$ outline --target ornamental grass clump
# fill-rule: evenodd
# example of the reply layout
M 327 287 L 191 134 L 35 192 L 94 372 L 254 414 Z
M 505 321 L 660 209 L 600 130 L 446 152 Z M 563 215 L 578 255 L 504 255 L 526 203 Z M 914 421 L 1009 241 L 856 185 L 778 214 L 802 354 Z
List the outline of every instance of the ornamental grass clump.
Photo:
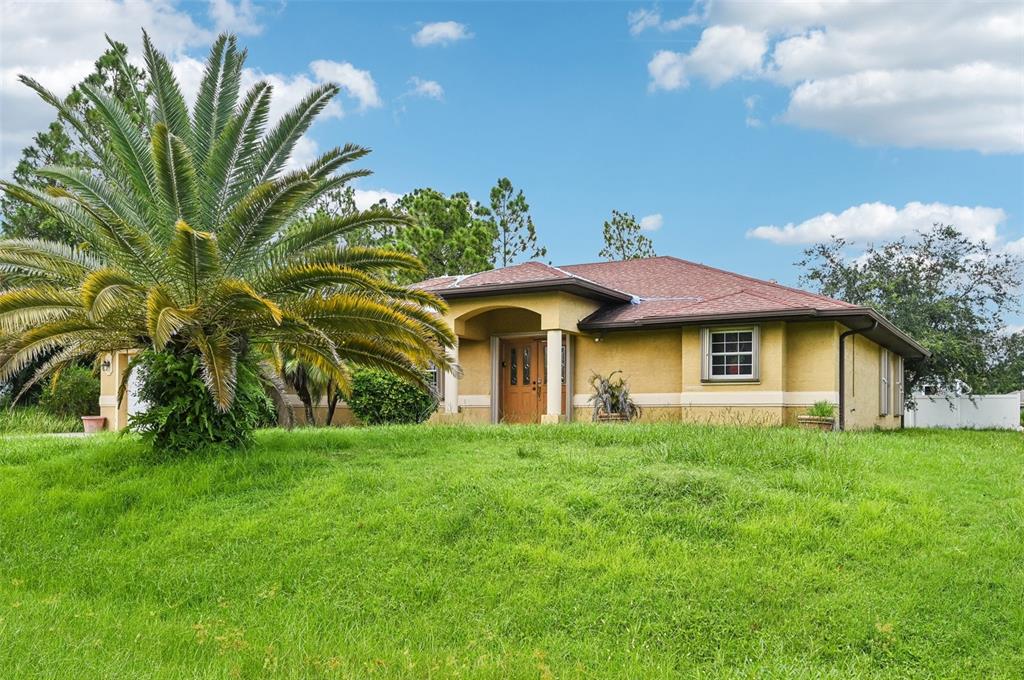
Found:
M 590 382 L 594 392 L 588 400 L 594 407 L 593 420 L 612 419 L 632 420 L 640 417 L 641 409 L 631 398 L 628 386 L 622 377 L 615 378 L 622 371 L 615 371 L 606 376 L 594 372 L 591 377 Z

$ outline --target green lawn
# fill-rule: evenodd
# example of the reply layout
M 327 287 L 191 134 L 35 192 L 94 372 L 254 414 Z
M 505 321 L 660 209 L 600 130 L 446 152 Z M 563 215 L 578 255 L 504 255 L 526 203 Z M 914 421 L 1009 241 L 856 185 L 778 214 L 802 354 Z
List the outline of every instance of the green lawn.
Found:
M 824 434 L 775 429 L 579 425 L 559 427 L 410 427 L 262 433 L 251 452 L 156 462 L 130 437 L 0 439 L 0 678 L 465 677 L 1020 677 L 1024 668 L 1024 439 L 1020 434 L 987 432 Z

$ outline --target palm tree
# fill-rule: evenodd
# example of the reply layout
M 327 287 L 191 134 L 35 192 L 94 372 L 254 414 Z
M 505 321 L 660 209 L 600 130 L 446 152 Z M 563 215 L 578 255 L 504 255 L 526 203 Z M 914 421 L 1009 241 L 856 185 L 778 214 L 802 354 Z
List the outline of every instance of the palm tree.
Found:
M 282 350 L 312 366 L 344 389 L 348 384 L 347 364 L 384 368 L 419 383 L 428 363 L 447 365 L 443 350 L 455 340 L 438 315 L 444 304 L 433 295 L 391 284 L 396 276 L 421 269 L 416 258 L 390 250 L 340 246 L 346 231 L 399 224 L 403 220 L 385 208 L 302 219 L 317 198 L 369 172 L 345 168 L 369 152 L 353 144 L 331 149 L 302 169 L 288 170 L 287 163 L 298 140 L 339 89 L 333 83 L 318 86 L 268 130 L 271 85 L 259 81 L 239 100 L 244 50 L 238 50 L 234 36 L 220 36 L 213 45 L 191 114 L 168 62 L 144 33 L 144 57 L 153 93 L 143 121 L 133 121 L 121 104 L 94 87 L 82 87 L 104 126 L 103 142 L 57 97 L 29 77 L 20 78 L 63 116 L 92 151 L 97 171 L 51 166 L 38 173 L 57 182 L 48 192 L 1 181 L 7 194 L 40 208 L 74 233 L 76 245 L 36 240 L 0 240 L 0 382 L 32 363 L 40 363 L 34 381 L 64 366 L 107 351 L 150 347 L 198 354 L 207 387 L 218 409 L 229 410 L 235 393 L 237 361 L 242 353 L 254 351 L 266 358 Z

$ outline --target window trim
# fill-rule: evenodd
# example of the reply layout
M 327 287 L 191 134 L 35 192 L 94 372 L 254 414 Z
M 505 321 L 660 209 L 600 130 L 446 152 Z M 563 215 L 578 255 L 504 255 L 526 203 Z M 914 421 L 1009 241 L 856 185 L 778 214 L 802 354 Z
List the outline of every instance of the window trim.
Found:
M 760 381 L 760 327 L 756 325 L 747 325 L 743 326 L 701 327 L 701 381 L 709 383 L 752 383 Z M 711 334 L 726 332 L 751 332 L 752 347 L 751 352 L 751 375 L 713 375 L 711 368 Z
M 880 353 L 879 376 L 879 416 L 890 416 L 891 406 L 891 391 L 892 387 L 891 372 L 891 364 L 889 350 L 885 348 L 881 348 Z

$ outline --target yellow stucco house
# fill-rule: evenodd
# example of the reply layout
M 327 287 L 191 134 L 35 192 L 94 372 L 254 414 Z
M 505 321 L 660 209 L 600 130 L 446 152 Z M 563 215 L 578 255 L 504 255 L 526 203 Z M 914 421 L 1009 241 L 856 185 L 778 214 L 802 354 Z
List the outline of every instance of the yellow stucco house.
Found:
M 445 318 L 459 338 L 453 354 L 458 370 L 436 377 L 441 406 L 434 420 L 477 423 L 530 422 L 550 423 L 590 419 L 591 374 L 621 371 L 645 420 L 777 425 L 794 424 L 813 402 L 827 401 L 840 406 L 839 426 L 848 429 L 901 427 L 903 411 L 903 361 L 926 356 L 926 350 L 875 311 L 800 290 L 670 257 L 561 266 L 531 262 L 475 274 L 431 279 L 416 285 L 444 297 L 449 307 Z M 123 427 L 133 407 L 131 393 L 118 403 L 115 388 L 130 357 L 125 352 L 105 357 L 100 409 L 111 429 Z M 332 424 L 352 424 L 352 413 L 342 403 Z M 295 416 L 301 421 L 300 401 L 292 396 Z
M 621 371 L 646 420 L 656 420 L 777 425 L 792 424 L 812 403 L 823 400 L 841 406 L 840 426 L 851 429 L 901 427 L 903 408 L 903 361 L 925 356 L 928 351 L 873 310 L 807 292 L 670 257 L 552 267 L 536 261 L 466 276 L 435 278 L 418 285 L 443 297 L 449 306 L 446 318 L 459 339 L 454 357 L 462 374 L 440 376 L 444 419 L 472 422 L 555 422 L 590 419 L 591 374 Z

